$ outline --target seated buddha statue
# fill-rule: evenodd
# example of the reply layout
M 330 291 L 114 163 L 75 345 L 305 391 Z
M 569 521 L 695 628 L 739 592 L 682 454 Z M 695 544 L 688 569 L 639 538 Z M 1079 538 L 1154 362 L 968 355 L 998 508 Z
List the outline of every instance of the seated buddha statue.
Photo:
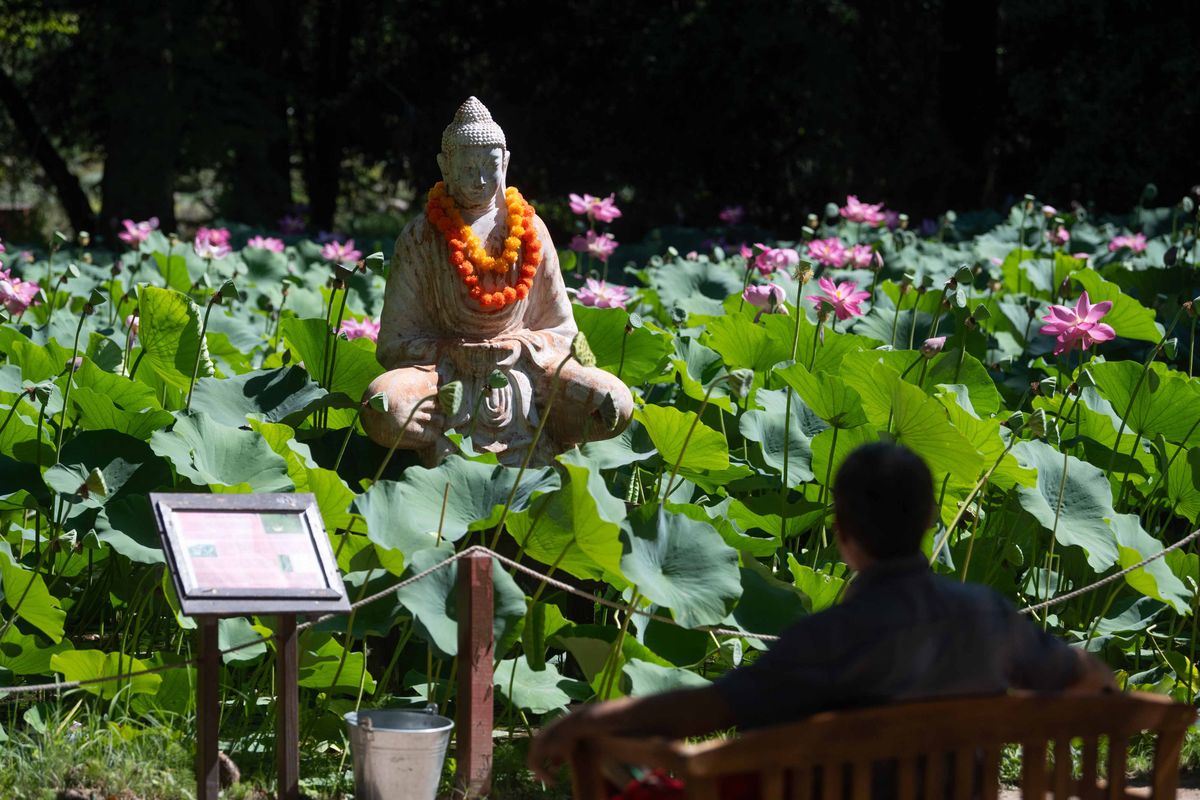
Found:
M 376 356 L 386 371 L 367 390 L 368 398 L 382 392 L 388 399 L 387 412 L 365 409 L 362 422 L 371 439 L 384 446 L 417 451 L 424 463 L 436 464 L 456 447 L 445 435 L 449 429 L 468 435 L 475 450 L 494 452 L 502 463 L 520 463 L 533 442 L 536 429 L 546 419 L 529 463 L 543 464 L 574 444 L 615 436 L 627 426 L 633 409 L 630 389 L 616 376 L 568 357 L 577 329 L 554 247 L 545 224 L 515 188 L 505 186 L 510 156 L 504 134 L 482 102 L 471 96 L 459 109 L 443 134 L 438 162 L 443 179 L 429 193 L 424 212 L 409 222 L 397 240 L 387 281 Z M 445 416 L 431 396 L 451 380 L 463 383 L 463 403 L 452 419 Z

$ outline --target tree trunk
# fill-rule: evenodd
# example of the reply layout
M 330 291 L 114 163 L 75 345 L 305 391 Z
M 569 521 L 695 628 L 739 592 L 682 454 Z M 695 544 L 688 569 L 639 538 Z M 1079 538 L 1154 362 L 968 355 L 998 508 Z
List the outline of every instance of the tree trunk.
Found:
M 57 195 L 65 210 L 75 231 L 95 229 L 95 218 L 87 197 L 78 180 L 70 171 L 69 167 L 37 120 L 26 98 L 7 71 L 0 68 L 0 99 L 13 121 L 15 127 L 28 144 L 33 155 L 53 185 Z

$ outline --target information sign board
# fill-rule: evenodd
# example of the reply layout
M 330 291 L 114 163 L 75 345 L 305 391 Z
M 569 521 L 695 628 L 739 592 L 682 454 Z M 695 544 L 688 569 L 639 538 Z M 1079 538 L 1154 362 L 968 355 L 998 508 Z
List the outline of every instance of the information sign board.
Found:
M 349 604 L 313 494 L 259 494 L 245 495 L 152 493 L 150 497 L 183 613 L 190 615 L 223 615 L 348 612 Z

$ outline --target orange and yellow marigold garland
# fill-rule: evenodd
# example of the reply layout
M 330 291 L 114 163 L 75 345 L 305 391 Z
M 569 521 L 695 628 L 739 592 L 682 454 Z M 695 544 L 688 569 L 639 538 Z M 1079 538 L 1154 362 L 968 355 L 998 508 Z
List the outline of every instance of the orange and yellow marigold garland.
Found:
M 429 192 L 426 208 L 427 219 L 438 229 L 450 247 L 449 261 L 458 272 L 471 297 L 486 311 L 495 311 L 526 297 L 532 286 L 541 256 L 541 246 L 533 222 L 534 210 L 515 187 L 507 187 L 505 194 L 508 227 L 503 252 L 497 257 L 489 256 L 480 240 L 464 222 L 453 199 L 446 190 L 443 182 L 439 181 Z M 495 272 L 503 289 L 487 292 L 480 286 L 478 273 Z M 508 273 L 517 263 L 519 251 L 523 254 L 517 284 L 507 285 Z

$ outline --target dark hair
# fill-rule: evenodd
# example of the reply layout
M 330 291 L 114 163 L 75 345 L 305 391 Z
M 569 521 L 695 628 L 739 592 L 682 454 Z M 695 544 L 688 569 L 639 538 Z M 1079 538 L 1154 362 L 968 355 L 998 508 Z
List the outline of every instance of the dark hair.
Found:
M 833 489 L 836 515 L 843 532 L 876 559 L 892 559 L 912 555 L 919 551 L 922 538 L 931 522 L 934 506 L 932 479 L 929 469 L 921 458 L 906 447 L 887 443 L 873 443 L 858 448 L 848 455 L 837 472 Z

